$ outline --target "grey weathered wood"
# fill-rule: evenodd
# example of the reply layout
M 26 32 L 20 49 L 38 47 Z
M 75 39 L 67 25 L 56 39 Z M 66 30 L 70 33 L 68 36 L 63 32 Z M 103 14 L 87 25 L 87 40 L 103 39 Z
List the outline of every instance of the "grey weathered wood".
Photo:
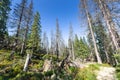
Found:
M 28 67 L 29 59 L 30 61 L 30 54 L 27 54 L 26 60 L 23 71 L 27 71 Z

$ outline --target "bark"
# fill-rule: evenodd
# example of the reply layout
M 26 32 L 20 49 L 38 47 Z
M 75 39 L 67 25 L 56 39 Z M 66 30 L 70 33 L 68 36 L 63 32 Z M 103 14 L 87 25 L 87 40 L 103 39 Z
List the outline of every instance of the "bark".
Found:
M 56 43 L 56 51 L 57 59 L 59 59 L 59 52 L 58 47 L 58 43 Z
M 21 55 L 23 55 L 23 52 L 24 54 L 26 44 L 28 31 L 29 30 L 29 26 L 28 25 L 29 21 L 28 20 L 27 24 L 24 37 L 23 40 L 21 51 Z
M 23 71 L 27 72 L 25 71 L 27 71 L 30 58 L 30 54 L 27 54 L 26 62 L 25 63 Z
M 109 56 L 107 50 L 105 50 L 105 52 L 107 63 L 111 63 L 110 62 Z
M 100 55 L 98 51 L 95 39 L 92 27 L 92 22 L 90 16 L 90 15 L 87 9 L 86 0 L 83 0 L 83 4 L 85 9 L 86 17 L 87 15 L 88 24 L 92 38 L 95 52 L 97 60 L 98 63 L 101 64 L 102 64 L 102 59 L 101 61 Z
M 55 54 L 55 40 L 54 35 L 52 30 L 51 33 L 51 47 L 50 52 L 51 50 L 52 55 Z
M 62 69 L 63 69 L 66 62 L 68 60 L 69 54 L 67 54 L 67 55 L 62 61 L 59 67 L 58 68 L 59 73 Z
M 70 38 L 69 41 L 69 55 L 70 53 L 69 59 L 70 57 L 73 61 L 75 58 L 74 53 L 74 49 L 73 42 Z
M 68 43 L 69 49 L 69 55 L 70 53 L 69 59 L 73 58 L 72 57 L 72 45 L 71 47 L 72 43 L 70 38 L 68 42 L 69 44 Z
M 115 48 L 115 50 L 118 50 L 118 44 L 116 40 L 116 38 L 119 38 L 119 36 L 115 28 L 115 25 L 113 21 L 112 20 L 111 14 L 109 9 L 108 9 L 107 5 L 104 0 L 98 0 L 98 5 L 103 15 L 106 22 L 109 33 L 110 36 L 112 40 L 112 42 Z
M 23 55 L 23 52 L 24 54 L 26 44 L 28 31 L 29 29 L 29 24 L 32 24 L 30 22 L 32 17 L 31 17 L 33 13 L 32 12 L 33 7 L 33 3 L 32 0 L 29 6 L 28 15 L 28 16 L 26 20 L 26 27 L 24 36 L 22 46 L 21 51 L 21 55 Z M 27 15 L 26 14 L 26 16 L 27 16 Z
M 74 45 L 73 47 L 74 42 L 73 41 L 74 38 L 73 34 L 74 36 L 73 31 L 72 23 L 70 23 L 69 32 L 69 47 L 70 49 L 69 50 L 71 59 L 74 60 L 75 56 L 74 58 Z
M 22 8 L 22 10 L 21 8 L 19 19 L 17 27 L 17 31 L 15 36 L 15 40 L 12 51 L 10 55 L 10 56 L 14 54 L 17 48 L 18 44 L 18 39 L 20 31 L 21 24 L 24 13 L 24 12 L 26 1 L 24 0 L 22 6 L 21 4 Z
M 59 57 L 59 47 L 60 39 L 60 35 L 59 26 L 58 19 L 56 19 L 56 50 L 57 60 Z
M 74 61 L 75 59 L 74 50 L 74 46 L 72 41 L 72 57 Z
M 18 43 L 18 39 L 20 31 L 21 24 L 24 13 L 25 6 L 25 2 L 24 4 L 23 2 L 22 7 L 19 19 L 17 28 L 17 32 L 15 36 L 15 42 L 17 46 Z

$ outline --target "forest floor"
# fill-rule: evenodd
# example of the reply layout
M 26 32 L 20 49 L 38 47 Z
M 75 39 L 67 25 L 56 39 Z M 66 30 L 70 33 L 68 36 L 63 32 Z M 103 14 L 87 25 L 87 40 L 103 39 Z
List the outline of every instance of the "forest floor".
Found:
M 118 80 L 116 76 L 116 68 L 111 66 L 106 65 L 102 64 L 104 65 L 98 67 L 100 68 L 94 71 L 96 72 L 94 72 L 96 75 L 96 79 L 99 80 Z M 82 64 L 79 62 L 75 61 L 74 64 L 75 62 L 77 66 L 78 64 L 78 67 L 82 68 L 89 67 L 89 65 L 94 65 L 98 64 L 94 62 L 90 62 L 83 64 Z
M 17 79 L 32 80 L 34 77 L 35 79 L 33 80 L 39 80 L 40 78 L 40 74 L 41 76 L 42 80 L 44 76 L 49 76 L 53 75 L 56 70 L 58 70 L 57 67 L 59 67 L 56 63 L 56 56 L 55 58 L 54 56 L 52 61 L 54 65 L 54 68 L 51 69 L 51 71 L 46 72 L 42 73 L 40 72 L 40 69 L 44 68 L 43 67 L 43 65 L 46 59 L 47 59 L 51 56 L 50 55 L 46 56 L 43 56 L 43 60 L 32 60 L 30 65 L 28 67 L 28 71 L 27 73 L 23 72 L 24 62 L 25 64 L 26 57 L 22 57 L 18 55 L 14 55 L 14 59 L 13 60 L 9 60 L 9 55 L 10 51 L 6 51 L 2 50 L 0 52 L 0 80 L 19 80 Z M 111 65 L 105 64 L 98 64 L 94 62 L 91 62 L 81 63 L 80 60 L 76 60 L 76 61 L 71 62 L 74 63 L 69 66 L 66 65 L 66 66 L 62 71 L 60 74 L 59 72 L 60 80 L 97 80 L 95 79 L 100 80 L 117 80 L 116 77 L 116 68 L 114 67 L 109 66 Z M 62 58 L 61 61 L 63 60 Z M 48 79 L 43 79 L 46 80 Z M 72 66 L 73 64 L 73 68 Z M 50 78 L 49 80 L 51 80 Z

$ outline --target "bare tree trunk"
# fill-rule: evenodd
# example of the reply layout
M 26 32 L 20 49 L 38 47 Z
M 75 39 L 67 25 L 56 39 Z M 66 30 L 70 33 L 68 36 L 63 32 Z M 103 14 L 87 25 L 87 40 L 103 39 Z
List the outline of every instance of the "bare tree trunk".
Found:
M 87 9 L 86 0 L 82 0 L 84 1 L 83 4 L 85 9 L 86 17 L 87 15 L 88 25 L 90 29 L 90 33 L 91 33 L 94 46 L 95 53 L 97 58 L 97 62 L 100 64 L 102 64 L 102 59 L 101 61 L 100 54 L 99 55 L 98 51 L 95 39 L 92 27 L 92 23 L 91 20 L 90 15 Z
M 69 39 L 68 42 L 68 46 L 69 50 L 68 48 L 69 52 L 69 57 L 67 58 L 71 59 L 72 57 L 72 45 L 71 47 L 72 43 L 71 39 Z
M 69 53 L 70 51 L 70 56 L 73 61 L 75 57 L 74 54 L 74 45 L 73 47 L 74 43 L 73 41 L 74 37 L 73 34 L 74 36 L 73 31 L 72 23 L 70 23 L 69 32 L 69 49 L 70 47 L 69 51 L 70 49 Z
M 59 26 L 58 19 L 56 19 L 56 51 L 57 59 L 59 59 L 59 54 L 60 56 L 59 52 L 60 44 L 59 45 L 60 41 L 60 33 Z
M 19 54 L 23 55 L 25 48 L 25 42 L 22 43 L 21 53 Z
M 44 63 L 43 68 L 43 72 L 45 72 L 50 71 L 52 67 L 51 60 L 45 60 Z
M 22 7 L 21 13 L 19 19 L 17 30 L 17 32 L 15 36 L 15 40 L 16 46 L 18 44 L 18 40 L 20 29 L 23 16 L 25 7 L 25 2 Z
M 30 58 L 30 54 L 27 54 L 26 62 L 25 63 L 23 71 L 27 71 Z
M 117 44 L 116 37 L 120 37 L 118 36 L 115 28 L 115 25 L 114 22 L 112 21 L 111 15 L 109 9 L 107 7 L 106 3 L 105 3 L 105 1 L 102 0 L 98 0 L 98 4 L 100 9 L 102 11 L 105 20 L 105 19 L 109 33 L 110 36 L 112 40 L 112 43 L 114 44 L 115 50 L 118 50 L 118 44 Z M 115 37 L 115 36 L 117 36 Z
M 17 48 L 18 44 L 18 36 L 19 38 L 20 29 L 23 17 L 25 8 L 26 6 L 26 0 L 23 0 L 22 3 L 22 5 L 20 5 L 21 9 L 19 18 L 17 27 L 17 31 L 15 36 L 15 40 L 12 51 L 10 55 L 10 56 L 14 54 Z
M 33 1 L 31 0 L 31 2 L 29 6 L 28 12 L 27 13 L 28 17 L 26 17 L 26 27 L 24 36 L 21 50 L 21 54 L 22 56 L 25 50 L 27 38 L 27 36 L 29 28 L 29 24 L 32 24 L 30 22 L 32 18 L 33 14 L 32 16 L 33 12 L 32 10 L 33 8 Z M 25 16 L 26 16 L 26 15 L 25 14 Z
M 98 51 L 95 39 L 92 28 L 92 23 L 91 25 L 90 19 L 91 18 L 87 17 L 88 18 L 89 28 L 90 26 L 90 31 L 92 36 L 94 47 L 95 52 L 96 54 L 97 60 L 99 64 L 102 64 L 102 62 L 99 54 Z M 89 16 L 89 15 L 88 14 L 88 16 Z
M 105 49 L 105 52 L 107 63 L 111 63 L 110 62 L 109 56 L 107 51 Z
M 56 51 L 57 59 L 59 59 L 59 52 L 58 47 L 58 43 L 56 43 Z
M 73 41 L 72 43 L 72 57 L 74 61 L 75 59 L 74 50 Z
M 24 35 L 22 46 L 21 50 L 21 54 L 22 56 L 25 50 L 26 43 L 28 31 L 28 27 L 29 29 L 28 24 L 25 31 L 25 37 Z

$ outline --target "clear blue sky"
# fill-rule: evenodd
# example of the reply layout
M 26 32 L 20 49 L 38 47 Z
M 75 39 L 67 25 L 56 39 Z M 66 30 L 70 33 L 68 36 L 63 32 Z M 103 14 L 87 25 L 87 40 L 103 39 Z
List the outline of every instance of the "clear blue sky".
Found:
M 75 34 L 78 34 L 78 36 L 82 36 L 86 34 L 85 28 L 81 26 L 83 25 L 80 24 L 84 23 L 81 21 L 83 20 L 79 18 L 79 9 L 78 4 L 79 6 L 79 0 L 33 0 L 34 4 L 34 12 L 37 11 L 39 11 L 41 16 L 41 20 L 42 30 L 43 33 L 45 31 L 49 37 L 50 38 L 51 31 L 52 29 L 55 33 L 56 25 L 56 18 L 58 18 L 61 32 L 62 32 L 62 35 L 66 42 L 67 38 L 68 40 L 69 32 L 69 24 L 71 21 L 74 31 Z M 13 0 L 12 6 L 13 5 L 14 7 L 15 3 L 20 3 L 21 0 Z

